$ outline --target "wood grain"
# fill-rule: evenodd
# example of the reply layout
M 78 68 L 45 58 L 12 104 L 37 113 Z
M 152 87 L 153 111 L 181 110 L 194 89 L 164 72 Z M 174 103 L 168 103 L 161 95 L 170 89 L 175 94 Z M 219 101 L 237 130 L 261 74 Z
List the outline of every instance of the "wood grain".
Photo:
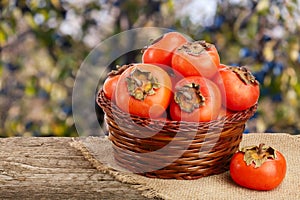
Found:
M 121 183 L 113 179 L 110 175 L 101 173 L 92 167 L 90 163 L 84 159 L 80 152 L 70 146 L 71 138 L 60 138 L 52 137 L 48 138 L 26 137 L 4 138 L 0 139 L 0 199 L 148 199 L 141 195 L 141 192 L 133 188 L 128 184 Z

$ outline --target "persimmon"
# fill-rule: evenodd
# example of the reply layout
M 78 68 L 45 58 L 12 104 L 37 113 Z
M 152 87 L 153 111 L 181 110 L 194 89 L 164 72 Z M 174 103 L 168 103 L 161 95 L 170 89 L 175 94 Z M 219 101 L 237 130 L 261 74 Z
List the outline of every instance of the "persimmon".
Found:
M 287 167 L 285 158 L 282 153 L 275 149 L 271 147 L 261 144 L 258 146 L 253 146 L 245 147 L 241 150 L 234 154 L 231 160 L 230 167 L 230 173 L 231 177 L 237 184 L 250 189 L 261 190 L 271 190 L 277 187 L 283 180 L 285 176 Z
M 159 67 L 155 65 L 142 63 L 135 63 L 126 69 L 120 76 L 116 86 L 115 92 L 115 96 L 116 104 L 120 109 L 133 115 L 136 115 L 141 117 L 156 118 L 160 117 L 166 110 L 169 104 L 172 94 L 172 85 L 171 80 L 169 76 L 166 71 Z

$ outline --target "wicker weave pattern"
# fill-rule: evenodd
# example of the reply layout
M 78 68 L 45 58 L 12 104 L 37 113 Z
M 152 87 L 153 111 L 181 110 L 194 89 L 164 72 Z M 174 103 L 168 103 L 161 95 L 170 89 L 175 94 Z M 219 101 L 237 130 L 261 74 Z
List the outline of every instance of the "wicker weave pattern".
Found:
M 105 113 L 105 119 L 108 126 L 110 140 L 113 142 L 114 156 L 118 164 L 128 170 L 149 177 L 171 179 L 196 179 L 202 177 L 221 173 L 228 170 L 230 160 L 232 156 L 237 150 L 241 141 L 246 121 L 256 112 L 257 104 L 246 111 L 236 113 L 225 117 L 221 119 L 203 123 L 168 121 L 153 120 L 136 116 L 132 116 L 119 110 L 118 107 L 107 99 L 102 90 L 98 94 L 97 102 Z

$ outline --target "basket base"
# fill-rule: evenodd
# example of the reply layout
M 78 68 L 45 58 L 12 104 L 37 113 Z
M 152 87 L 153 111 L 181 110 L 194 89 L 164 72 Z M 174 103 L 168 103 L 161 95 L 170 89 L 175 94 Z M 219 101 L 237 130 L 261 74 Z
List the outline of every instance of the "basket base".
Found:
M 200 156 L 199 149 L 191 148 L 185 150 L 180 157 L 174 160 L 174 155 L 172 158 L 172 152 L 168 152 L 166 156 L 159 153 L 153 152 L 151 155 L 135 152 L 130 149 L 126 149 L 113 141 L 114 158 L 115 158 L 117 164 L 123 168 L 134 173 L 151 178 L 171 179 L 186 180 L 192 180 L 225 172 L 229 169 L 230 160 L 234 153 L 238 150 L 240 141 L 241 142 L 244 125 L 241 125 L 239 133 L 234 137 L 230 138 L 224 138 L 220 137 L 219 140 L 213 148 L 208 152 L 203 152 L 203 156 Z M 227 143 L 228 139 L 231 144 L 231 146 L 227 148 L 217 146 L 221 143 Z M 171 163 L 167 165 L 167 167 L 165 163 Z M 223 141 L 227 139 L 227 142 Z

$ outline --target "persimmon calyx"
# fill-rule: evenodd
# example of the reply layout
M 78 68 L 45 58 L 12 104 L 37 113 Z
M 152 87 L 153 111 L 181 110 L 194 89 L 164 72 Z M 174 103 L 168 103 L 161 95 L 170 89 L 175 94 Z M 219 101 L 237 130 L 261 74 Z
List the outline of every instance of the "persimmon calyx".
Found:
M 259 83 L 253 75 L 246 67 L 242 66 L 240 67 L 229 67 L 230 70 L 236 74 L 239 78 L 241 80 L 247 85 L 251 84 L 256 85 L 260 84 Z
M 261 166 L 266 160 L 271 159 L 275 159 L 277 158 L 275 149 L 269 146 L 264 146 L 266 145 L 262 143 L 258 146 L 250 146 L 242 148 L 241 151 L 244 152 L 244 160 L 248 166 L 254 163 L 254 167 L 257 168 Z
M 189 113 L 193 112 L 193 111 L 201 106 L 204 106 L 205 104 L 205 97 L 201 94 L 200 89 L 200 85 L 193 83 L 189 84 L 187 84 L 181 87 L 174 88 L 176 89 L 176 91 L 174 97 L 175 102 L 178 104 L 181 109 L 182 110 Z
M 190 55 L 194 56 L 198 56 L 204 53 L 206 53 L 207 50 L 211 48 L 211 44 L 206 42 L 203 40 L 200 41 L 188 42 L 177 49 L 180 51 L 182 51 Z
M 154 77 L 151 72 L 139 69 L 140 68 L 135 68 L 126 79 L 128 92 L 129 92 L 131 96 L 138 100 L 143 100 L 149 95 L 153 95 L 157 92 L 154 91 L 159 88 L 160 88 L 160 84 L 158 82 L 157 78 Z

